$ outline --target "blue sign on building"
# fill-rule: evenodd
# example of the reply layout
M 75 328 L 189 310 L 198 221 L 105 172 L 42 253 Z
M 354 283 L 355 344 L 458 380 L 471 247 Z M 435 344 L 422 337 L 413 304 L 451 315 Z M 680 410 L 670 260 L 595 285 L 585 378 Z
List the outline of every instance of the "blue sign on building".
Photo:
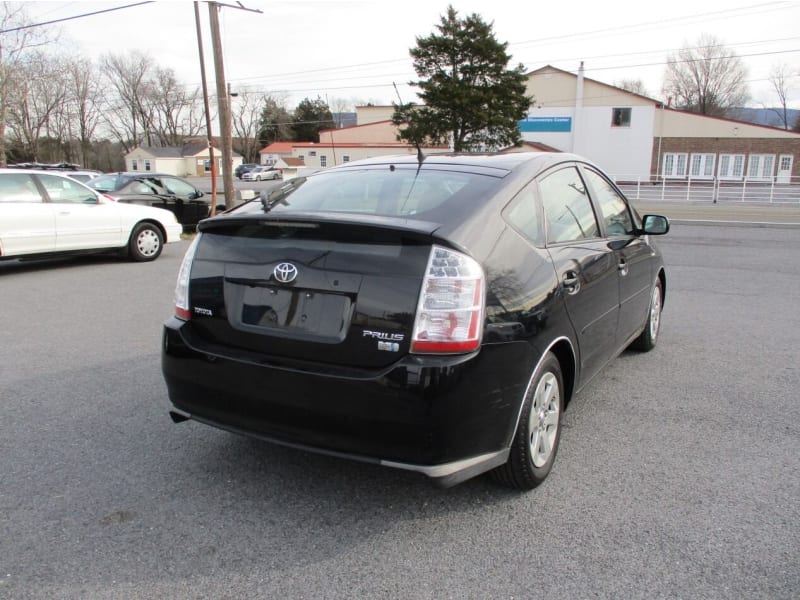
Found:
M 528 117 L 518 122 L 520 132 L 571 132 L 572 117 Z

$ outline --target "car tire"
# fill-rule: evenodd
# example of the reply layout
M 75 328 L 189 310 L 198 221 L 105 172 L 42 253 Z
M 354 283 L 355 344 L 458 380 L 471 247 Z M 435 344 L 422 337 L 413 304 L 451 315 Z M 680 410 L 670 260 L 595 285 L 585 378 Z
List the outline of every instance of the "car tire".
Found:
M 661 314 L 663 307 L 663 300 L 662 285 L 660 279 L 657 279 L 650 296 L 650 303 L 647 318 L 644 329 L 640 335 L 631 343 L 630 348 L 643 352 L 651 351 L 656 345 L 660 329 L 661 318 Z
M 163 235 L 158 227 L 150 223 L 140 223 L 134 228 L 130 238 L 128 247 L 131 260 L 138 262 L 143 262 L 155 260 L 160 255 L 163 248 Z
M 561 417 L 563 413 L 565 399 L 564 394 L 563 377 L 559 361 L 553 353 L 548 353 L 540 363 L 527 388 L 519 421 L 511 446 L 508 461 L 490 472 L 495 480 L 507 486 L 522 490 L 533 489 L 543 482 L 550 472 L 557 453 L 561 430 Z

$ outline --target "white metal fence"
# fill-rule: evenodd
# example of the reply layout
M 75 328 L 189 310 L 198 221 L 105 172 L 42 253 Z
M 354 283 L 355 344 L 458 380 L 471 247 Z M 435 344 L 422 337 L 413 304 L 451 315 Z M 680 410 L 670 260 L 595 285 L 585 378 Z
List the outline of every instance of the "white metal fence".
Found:
M 615 182 L 630 200 L 646 200 L 681 201 L 718 203 L 751 203 L 800 204 L 800 177 L 789 178 L 783 177 L 748 179 L 737 181 L 710 179 L 692 179 L 632 178 L 618 175 Z

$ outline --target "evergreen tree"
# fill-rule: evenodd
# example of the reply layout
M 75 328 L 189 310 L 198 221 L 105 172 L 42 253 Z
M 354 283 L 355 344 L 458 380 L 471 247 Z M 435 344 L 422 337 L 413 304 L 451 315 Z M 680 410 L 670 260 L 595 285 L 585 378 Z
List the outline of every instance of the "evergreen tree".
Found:
M 277 100 L 271 96 L 265 96 L 264 101 L 264 105 L 261 114 L 258 136 L 260 147 L 263 147 L 277 141 L 291 141 L 293 138 L 292 119 L 287 109 Z
M 331 129 L 335 127 L 332 114 L 327 103 L 319 97 L 315 100 L 310 100 L 308 97 L 301 101 L 295 110 L 292 127 L 294 134 L 294 139 L 298 141 L 313 142 L 318 143 L 320 139 L 319 135 L 319 131 L 325 129 Z
M 400 131 L 400 138 L 415 143 L 450 143 L 455 151 L 492 150 L 521 143 L 517 122 L 525 117 L 533 99 L 526 95 L 526 75 L 522 63 L 513 69 L 507 69 L 511 58 L 507 51 L 507 43 L 498 42 L 492 30 L 493 24 L 487 23 L 476 13 L 462 19 L 451 5 L 436 27 L 438 32 L 426 37 L 418 37 L 416 47 L 410 50 L 416 72 L 421 80 L 410 84 L 420 88 L 419 95 L 425 105 L 395 104 L 393 123 L 406 126 Z

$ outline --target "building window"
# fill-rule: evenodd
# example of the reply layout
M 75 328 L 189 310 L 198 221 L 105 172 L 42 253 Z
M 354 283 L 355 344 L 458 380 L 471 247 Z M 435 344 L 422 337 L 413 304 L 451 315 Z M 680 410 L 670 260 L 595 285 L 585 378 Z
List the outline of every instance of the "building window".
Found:
M 152 170 L 151 165 L 151 160 L 144 159 L 144 170 L 146 171 L 150 171 Z
M 204 160 L 203 162 L 204 172 L 208 174 L 211 170 L 211 160 Z
M 345 163 L 350 162 L 350 156 L 348 155 L 343 155 L 342 158 L 342 162 Z
M 612 108 L 612 127 L 630 127 L 631 119 L 631 108 Z
M 304 157 L 305 159 L 304 155 L 300 155 L 298 156 L 299 160 L 304 162 Z
M 774 171 L 775 155 L 757 154 L 750 154 L 748 160 L 747 178 L 752 179 L 768 179 L 772 178 Z
M 713 178 L 715 162 L 715 154 L 692 154 L 691 158 L 689 174 L 691 178 Z
M 309 151 L 309 156 L 311 157 L 315 157 L 316 155 L 316 151 Z
M 688 153 L 666 153 L 663 157 L 662 173 L 664 178 L 684 178 L 687 174 Z
M 745 156 L 742 154 L 722 154 L 719 156 L 718 175 L 718 179 L 742 179 L 744 172 L 744 164 Z
M 131 162 L 131 167 L 132 171 L 137 171 L 138 169 L 138 160 L 134 159 Z
M 319 158 L 321 167 L 326 167 L 327 165 L 327 159 L 326 155 L 321 155 Z

